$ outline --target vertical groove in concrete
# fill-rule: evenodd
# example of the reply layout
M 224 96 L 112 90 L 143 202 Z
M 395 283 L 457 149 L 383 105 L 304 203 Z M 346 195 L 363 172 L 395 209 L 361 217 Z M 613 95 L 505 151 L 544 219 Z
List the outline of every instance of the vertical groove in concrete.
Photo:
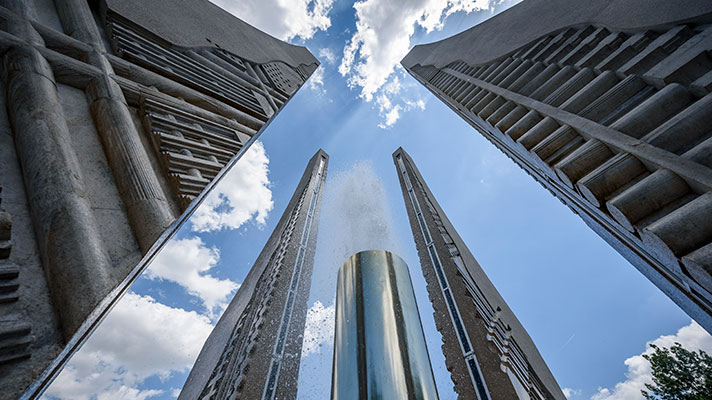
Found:
M 92 81 L 86 89 L 94 119 L 100 133 L 107 157 L 127 210 L 130 222 L 143 252 L 147 252 L 161 233 L 169 226 L 176 216 L 172 213 L 167 200 L 153 171 L 121 90 L 113 79 L 103 76 Z M 56 5 L 61 20 L 67 34 L 92 46 L 93 51 L 89 58 L 90 62 L 107 74 L 113 74 L 113 69 L 104 56 L 105 49 L 91 11 L 85 0 L 57 0 Z
M 317 234 L 321 202 L 328 165 L 328 156 L 321 149 L 310 160 L 300 181 L 280 220 L 241 286 L 204 345 L 180 394 L 179 399 L 211 398 L 218 399 L 246 398 L 281 399 L 296 399 L 301 351 Z
M 4 59 L 8 104 L 8 113 L 13 127 L 16 150 L 21 164 L 35 229 L 50 288 L 60 316 L 65 338 L 69 338 L 82 322 L 87 308 L 92 309 L 114 285 L 110 264 L 98 232 L 76 156 L 71 146 L 69 131 L 60 105 L 53 74 L 47 62 L 36 49 L 19 47 L 7 51 Z
M 552 399 L 563 400 L 564 396 L 532 340 L 485 274 L 442 210 L 410 157 L 403 149 L 399 148 L 392 154 L 416 246 L 427 285 L 430 300 L 433 306 L 436 326 L 443 338 L 442 348 L 455 390 L 460 398 L 485 399 L 518 399 L 522 393 L 527 393 L 530 399 Z

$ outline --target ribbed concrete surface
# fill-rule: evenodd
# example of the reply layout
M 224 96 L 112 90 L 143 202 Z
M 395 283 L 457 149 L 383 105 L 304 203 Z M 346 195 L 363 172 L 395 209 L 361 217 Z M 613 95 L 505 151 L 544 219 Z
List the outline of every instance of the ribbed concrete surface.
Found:
M 692 0 L 667 1 L 663 0 L 597 0 L 583 1 L 561 0 L 527 0 L 476 26 L 452 37 L 433 43 L 415 46 L 402 61 L 403 66 L 411 67 L 417 64 L 441 67 L 452 61 L 461 60 L 473 65 L 484 63 L 505 55 L 541 36 L 568 26 L 588 24 L 603 25 L 614 30 L 637 30 L 662 25 L 678 23 L 694 17 L 712 13 L 712 1 Z M 712 15 L 707 15 L 707 20 L 712 21 Z M 462 48 L 472 50 L 463 53 Z
M 258 64 L 276 60 L 283 61 L 293 67 L 318 63 L 317 59 L 304 47 L 293 45 L 272 37 L 230 14 L 207 0 L 104 0 L 106 7 L 170 42 L 181 46 L 198 47 L 211 47 L 218 46 Z
M 434 44 L 416 47 L 404 60 L 407 70 L 576 213 L 705 328 L 712 331 L 712 136 L 709 127 L 712 123 L 712 28 L 709 19 L 712 2 L 677 2 L 674 7 L 662 2 L 579 1 L 568 4 L 530 0 L 466 32 Z M 529 12 L 528 19 L 544 22 L 527 25 L 521 18 Z M 518 42 L 527 44 L 514 48 L 498 45 L 505 42 L 512 46 Z M 530 36 L 550 28 L 558 28 L 538 36 Z M 574 5 L 576 13 L 567 14 Z

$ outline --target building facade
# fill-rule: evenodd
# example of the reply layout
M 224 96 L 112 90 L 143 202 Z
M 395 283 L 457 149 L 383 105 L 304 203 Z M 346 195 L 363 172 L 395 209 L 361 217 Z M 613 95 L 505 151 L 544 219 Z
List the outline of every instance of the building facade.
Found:
M 712 332 L 712 100 L 712 25 L 712 2 L 689 0 L 679 2 L 595 0 L 583 1 L 553 0 L 527 0 L 477 26 L 445 40 L 413 48 L 402 62 L 407 71 L 580 217 L 603 238 L 708 331 Z
M 320 149 L 311 159 L 286 209 L 264 248 L 234 297 L 205 343 L 180 394 L 179 399 L 229 399 L 242 398 L 271 400 L 296 398 L 301 353 L 316 242 L 321 201 L 329 157 Z
M 233 163 L 319 65 L 307 49 L 282 42 L 237 19 L 206 0 L 56 0 L 1 0 L 0 5 L 0 45 L 2 57 L 2 88 L 0 96 L 0 175 L 4 212 L 1 219 L 0 316 L 0 397 L 15 398 L 18 394 L 36 395 L 67 358 L 67 347 L 75 348 L 121 292 L 141 270 L 142 256 L 156 251 L 155 241 L 198 203 L 208 187 Z
M 445 360 L 459 398 L 484 400 L 513 399 L 529 400 L 565 398 L 555 379 L 528 334 L 470 252 L 440 207 L 411 158 L 403 149 L 399 148 L 393 155 L 410 223 L 434 312 L 436 327 L 442 335 Z

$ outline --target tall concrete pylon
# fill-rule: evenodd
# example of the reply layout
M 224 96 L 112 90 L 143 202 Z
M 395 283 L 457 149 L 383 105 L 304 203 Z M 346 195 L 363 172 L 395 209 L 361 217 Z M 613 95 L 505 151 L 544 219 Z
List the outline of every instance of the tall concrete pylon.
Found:
M 411 157 L 400 147 L 393 154 L 407 213 L 433 309 L 436 326 L 442 336 L 445 361 L 459 398 L 485 400 L 513 399 L 526 400 L 564 400 L 565 396 L 531 338 L 471 253 L 438 203 Z
M 311 159 L 294 193 L 274 231 L 236 294 L 205 343 L 179 396 L 179 400 L 248 398 L 250 399 L 296 399 L 302 345 L 317 235 L 321 201 L 328 164 L 328 155 L 320 149 Z

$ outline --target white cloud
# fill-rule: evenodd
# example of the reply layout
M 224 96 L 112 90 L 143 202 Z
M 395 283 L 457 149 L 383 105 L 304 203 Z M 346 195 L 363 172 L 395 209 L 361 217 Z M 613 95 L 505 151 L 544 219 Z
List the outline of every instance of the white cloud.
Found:
M 302 358 L 313 353 L 320 353 L 322 345 L 333 342 L 334 332 L 334 328 L 335 308 L 334 303 L 326 308 L 320 301 L 316 301 L 307 311 L 302 351 Z
M 309 78 L 307 82 L 307 86 L 312 90 L 322 95 L 326 95 L 326 90 L 324 87 L 324 83 L 323 79 L 324 75 L 324 68 L 321 64 Z
M 125 295 L 83 347 L 77 352 L 44 395 L 51 398 L 84 400 L 93 398 L 104 399 L 147 399 L 163 393 L 162 390 L 136 388 L 152 375 L 166 380 L 175 371 L 186 372 L 192 365 L 212 328 L 209 320 L 204 316 L 178 308 L 174 308 L 158 303 L 153 298 L 129 292 Z
M 218 262 L 220 257 L 219 249 L 206 247 L 202 240 L 197 237 L 189 238 L 169 241 L 149 267 L 145 276 L 150 279 L 168 280 L 183 286 L 189 294 L 199 297 L 203 302 L 211 318 L 227 306 L 227 297 L 240 286 L 229 279 L 222 280 L 207 274 Z
M 406 105 L 410 107 L 420 109 L 421 111 L 425 110 L 425 102 L 422 100 L 418 100 L 414 102 L 408 100 L 407 102 L 406 100 Z
M 580 395 L 582 392 L 583 391 L 579 389 L 563 388 L 562 387 L 562 391 L 566 398 L 568 399 L 575 395 Z
M 429 32 L 436 29 L 441 29 L 446 18 L 457 11 L 470 12 L 490 8 L 493 2 L 489 0 L 470 1 L 466 0 L 412 0 L 395 2 L 386 0 L 363 0 L 353 4 L 356 11 L 356 31 L 347 44 L 339 70 L 343 76 L 349 75 L 349 85 L 361 88 L 361 96 L 370 102 L 375 92 L 385 84 L 401 60 L 407 53 L 410 47 L 410 40 L 417 24 Z
M 385 114 L 385 121 L 379 124 L 378 126 L 383 129 L 393 126 L 400 117 L 400 111 L 402 108 L 399 104 L 389 109 Z
M 335 64 L 337 60 L 337 58 L 334 52 L 329 48 L 321 48 L 318 53 L 318 58 L 321 60 L 325 61 L 329 64 Z
M 447 17 L 456 12 L 472 12 L 491 8 L 498 0 L 412 0 L 404 1 L 376 0 L 363 0 L 355 3 L 356 17 L 356 30 L 344 49 L 344 53 L 339 69 L 340 74 L 347 76 L 350 88 L 360 88 L 360 97 L 369 102 L 380 93 L 391 100 L 390 107 L 383 107 L 379 101 L 379 112 L 386 121 L 378 126 L 385 128 L 393 125 L 399 118 L 400 112 L 410 108 L 393 104 L 393 100 L 403 87 L 397 85 L 388 93 L 388 85 L 393 83 L 404 71 L 398 62 L 406 55 L 411 45 L 410 39 L 418 25 L 428 32 L 441 29 Z
M 210 0 L 215 4 L 248 23 L 282 40 L 290 40 L 296 37 L 306 40 L 310 38 L 319 30 L 325 31 L 330 27 L 331 21 L 329 14 L 335 0 Z
M 264 224 L 267 217 L 273 206 L 272 194 L 268 177 L 269 169 L 269 159 L 261 142 L 256 141 L 251 146 L 217 186 L 206 198 L 191 217 L 192 230 L 198 232 L 205 232 L 226 229 L 237 229 L 254 217 L 258 224 Z
M 613 389 L 605 388 L 599 388 L 599 391 L 590 399 L 595 400 L 615 400 L 644 399 L 640 391 L 645 389 L 645 383 L 652 383 L 652 374 L 649 362 L 643 358 L 643 354 L 650 354 L 653 352 L 648 344 L 654 344 L 660 347 L 670 347 L 676 342 L 680 343 L 683 347 L 691 351 L 701 349 L 709 354 L 712 353 L 712 336 L 708 333 L 698 324 L 693 320 L 690 325 L 685 326 L 679 329 L 675 335 L 664 335 L 646 344 L 646 350 L 642 354 L 631 357 L 625 360 L 624 363 L 628 368 L 626 375 L 626 380 L 616 384 Z
M 141 390 L 134 388 L 130 388 L 125 386 L 121 386 L 113 391 L 109 391 L 102 393 L 98 394 L 97 399 L 100 400 L 142 400 L 153 397 L 164 393 L 162 390 Z
M 402 84 L 398 76 L 394 76 L 380 91 L 376 98 L 376 104 L 378 107 L 380 115 L 383 117 L 383 122 L 379 123 L 379 128 L 386 129 L 392 127 L 399 118 L 401 111 L 409 111 L 413 109 L 420 109 L 421 111 L 425 109 L 425 103 L 423 99 L 413 100 L 399 96 L 404 86 L 412 86 Z M 402 104 L 394 104 L 393 101 L 400 101 Z

